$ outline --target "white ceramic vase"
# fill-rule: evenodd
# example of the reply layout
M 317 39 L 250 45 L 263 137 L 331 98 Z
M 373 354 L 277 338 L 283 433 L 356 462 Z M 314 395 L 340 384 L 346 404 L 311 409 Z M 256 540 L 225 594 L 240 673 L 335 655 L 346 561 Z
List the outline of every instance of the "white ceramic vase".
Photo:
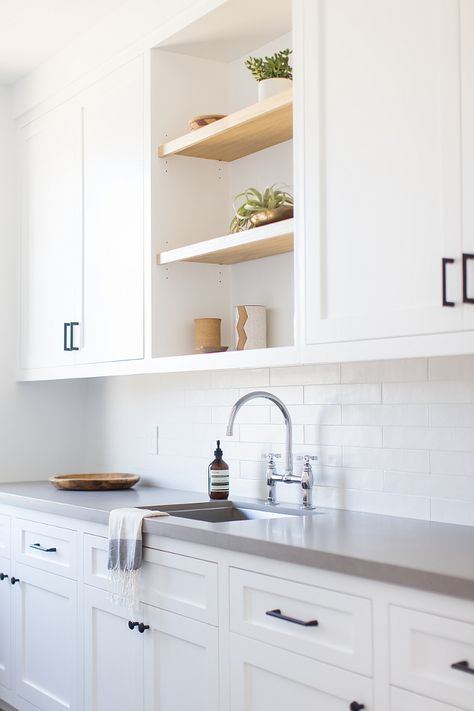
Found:
M 267 344 L 266 327 L 266 310 L 265 306 L 259 305 L 240 305 L 235 308 L 235 336 L 236 350 L 245 350 L 262 348 L 266 348 Z
M 280 93 L 292 87 L 292 80 L 285 78 L 270 78 L 258 82 L 258 99 L 260 101 Z

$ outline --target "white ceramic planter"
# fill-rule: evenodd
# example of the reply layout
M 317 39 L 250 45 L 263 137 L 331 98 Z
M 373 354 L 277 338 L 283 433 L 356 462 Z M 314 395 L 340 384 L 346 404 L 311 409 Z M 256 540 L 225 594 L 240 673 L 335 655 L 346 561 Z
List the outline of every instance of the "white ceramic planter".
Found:
M 270 78 L 258 82 L 258 97 L 259 101 L 263 100 L 287 90 L 292 87 L 292 80 L 284 78 Z
M 235 308 L 235 336 L 236 350 L 245 350 L 262 348 L 266 348 L 267 343 L 266 326 L 266 310 L 265 306 L 257 305 L 240 305 Z

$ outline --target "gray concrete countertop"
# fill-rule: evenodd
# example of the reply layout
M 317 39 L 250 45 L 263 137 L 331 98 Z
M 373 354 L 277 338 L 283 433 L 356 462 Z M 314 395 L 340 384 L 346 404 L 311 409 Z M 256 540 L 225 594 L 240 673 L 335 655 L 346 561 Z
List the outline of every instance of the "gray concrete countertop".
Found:
M 170 516 L 145 520 L 144 532 L 328 570 L 474 600 L 474 527 L 436 523 L 395 517 L 330 509 L 319 509 L 315 514 L 224 523 L 209 523 Z M 131 490 L 110 492 L 68 492 L 56 490 L 47 482 L 0 484 L 0 504 L 15 506 L 106 524 L 110 510 L 120 507 L 164 506 L 207 501 L 207 494 L 155 487 L 139 486 Z M 263 502 L 247 500 L 252 506 L 264 508 Z M 280 506 L 277 510 L 292 513 L 292 506 Z

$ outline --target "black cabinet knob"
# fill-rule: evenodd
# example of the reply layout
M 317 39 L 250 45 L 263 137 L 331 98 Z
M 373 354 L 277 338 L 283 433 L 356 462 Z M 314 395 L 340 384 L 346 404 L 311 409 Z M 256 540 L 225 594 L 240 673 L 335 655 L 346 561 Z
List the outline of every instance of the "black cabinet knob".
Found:
M 0 574 L 0 581 L 2 581 L 6 579 L 8 579 L 9 576 L 7 574 L 1 573 Z
M 18 582 L 20 582 L 20 579 L 13 577 L 11 579 L 11 584 L 14 585 Z
M 138 626 L 138 630 L 140 633 L 144 633 L 144 631 L 149 629 L 150 627 L 149 625 L 145 625 L 142 621 Z
M 365 705 L 363 704 L 358 703 L 357 701 L 353 701 L 350 705 L 350 711 L 362 711 L 364 708 L 365 710 Z
M 138 622 L 128 621 L 128 626 L 130 630 L 135 630 L 133 629 L 139 625 L 139 623 Z

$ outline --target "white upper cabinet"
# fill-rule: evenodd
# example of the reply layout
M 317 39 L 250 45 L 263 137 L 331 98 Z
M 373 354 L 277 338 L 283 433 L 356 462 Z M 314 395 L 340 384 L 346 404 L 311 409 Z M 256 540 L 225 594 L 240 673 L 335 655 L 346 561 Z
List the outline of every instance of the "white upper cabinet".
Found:
M 461 306 L 461 119 L 459 0 L 413 0 L 409 3 L 384 0 L 305 0 L 299 21 L 304 39 L 304 210 L 306 241 L 306 342 L 310 344 L 456 331 L 463 329 L 463 310 Z M 456 307 L 442 306 L 442 258 L 457 260 L 446 264 L 447 300 L 456 302 Z
M 71 351 L 72 323 L 80 323 L 82 319 L 81 289 L 82 285 L 82 212 L 81 187 L 82 183 L 81 112 L 77 103 L 72 102 L 25 126 L 20 133 L 21 189 L 21 368 L 38 368 L 68 364 L 76 360 L 78 351 Z
M 88 92 L 83 101 L 84 173 L 84 316 L 81 361 L 88 363 L 143 358 L 143 309 L 144 129 L 143 60 L 140 56 L 122 67 L 97 84 Z
M 22 152 L 21 211 L 22 217 L 21 344 L 21 368 L 29 369 L 142 358 L 143 354 L 144 125 L 143 61 L 141 56 L 114 71 L 83 94 L 25 126 L 19 133 Z

